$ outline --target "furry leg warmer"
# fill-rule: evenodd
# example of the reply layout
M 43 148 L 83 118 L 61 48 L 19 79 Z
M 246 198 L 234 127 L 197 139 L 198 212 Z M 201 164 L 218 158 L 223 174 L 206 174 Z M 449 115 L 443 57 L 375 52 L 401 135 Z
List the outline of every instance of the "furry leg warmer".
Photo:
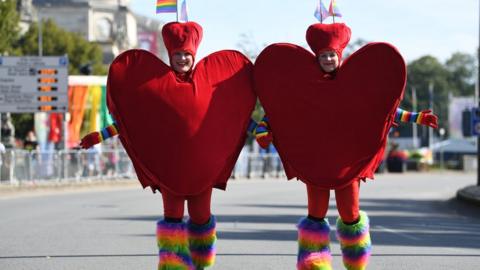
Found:
M 298 247 L 297 268 L 299 270 L 331 270 L 331 256 L 329 244 L 330 244 L 329 237 L 330 228 L 327 218 L 319 222 L 306 218 L 300 220 L 298 226 L 298 241 L 299 249 Z
M 337 237 L 340 243 L 341 247 L 344 266 L 349 270 L 365 270 L 371 253 L 371 242 L 369 230 L 369 220 L 365 212 L 360 211 L 360 217 L 358 223 L 351 225 L 346 225 L 339 217 L 337 220 Z
M 186 224 L 184 222 L 176 223 L 170 223 L 162 220 L 157 222 L 157 239 L 159 250 L 159 259 L 158 270 L 194 270 L 194 268 L 188 246 L 188 240 Z
M 216 218 L 212 215 L 208 223 L 201 225 L 194 224 L 190 219 L 187 224 L 188 230 L 188 237 L 190 252 L 192 257 L 193 263 L 197 269 L 202 269 L 213 265 L 215 261 L 216 249 L 215 242 L 216 244 Z

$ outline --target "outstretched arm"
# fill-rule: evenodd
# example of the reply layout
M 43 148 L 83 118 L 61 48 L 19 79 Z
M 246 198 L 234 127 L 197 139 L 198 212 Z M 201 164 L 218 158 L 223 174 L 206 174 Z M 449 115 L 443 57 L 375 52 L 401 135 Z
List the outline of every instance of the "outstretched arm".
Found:
M 113 124 L 104 128 L 99 132 L 98 131 L 92 132 L 88 134 L 82 138 L 80 144 L 81 148 L 86 149 L 87 149 L 111 137 L 118 135 L 118 128 L 115 122 Z
M 406 111 L 400 108 L 398 108 L 395 115 L 395 121 L 398 122 L 409 122 L 427 126 L 434 128 L 438 128 L 438 118 L 435 114 L 431 113 L 433 111 L 429 110 L 424 110 L 420 112 L 412 112 Z

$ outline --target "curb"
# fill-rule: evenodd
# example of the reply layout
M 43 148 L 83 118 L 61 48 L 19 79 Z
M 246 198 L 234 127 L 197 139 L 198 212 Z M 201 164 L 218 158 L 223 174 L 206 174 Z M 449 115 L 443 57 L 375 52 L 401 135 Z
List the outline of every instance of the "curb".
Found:
M 0 185 L 0 200 L 22 197 L 39 196 L 57 194 L 92 191 L 101 191 L 115 189 L 121 189 L 138 187 L 142 188 L 137 179 L 131 179 L 122 179 L 100 180 L 78 181 L 40 182 L 30 182 L 22 183 L 19 185 Z
M 457 191 L 457 199 L 471 203 L 475 205 L 480 206 L 480 186 L 468 186 L 464 188 Z

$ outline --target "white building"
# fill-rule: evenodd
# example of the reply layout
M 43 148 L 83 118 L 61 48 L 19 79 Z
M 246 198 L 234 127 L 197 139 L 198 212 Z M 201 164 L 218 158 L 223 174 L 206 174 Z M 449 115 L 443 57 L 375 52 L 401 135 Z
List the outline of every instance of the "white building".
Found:
M 102 47 L 104 55 L 104 63 L 107 64 L 111 62 L 115 56 L 125 50 L 139 47 L 139 28 L 143 34 L 147 28 L 150 32 L 158 32 L 161 27 L 161 22 L 150 23 L 150 27 L 146 25 L 139 25 L 138 21 L 145 22 L 144 18 L 134 15 L 129 8 L 129 4 L 130 0 L 21 0 L 19 9 L 23 21 L 29 18 L 28 13 L 36 21 L 48 18 L 53 19 L 59 26 L 68 31 L 81 34 L 87 41 L 98 43 Z M 165 49 L 159 45 L 154 52 L 161 57 L 165 53 Z

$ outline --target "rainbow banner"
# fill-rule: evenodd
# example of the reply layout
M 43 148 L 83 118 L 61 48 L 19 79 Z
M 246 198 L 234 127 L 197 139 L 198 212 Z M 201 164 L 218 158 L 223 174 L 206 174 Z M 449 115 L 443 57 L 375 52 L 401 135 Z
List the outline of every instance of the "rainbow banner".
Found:
M 342 15 L 339 9 L 335 0 L 331 0 L 329 8 L 329 14 L 334 17 L 336 16 L 338 17 L 342 17 Z
M 322 24 L 324 20 L 330 16 L 330 14 L 324 5 L 322 1 L 323 0 L 319 0 L 319 1 L 315 10 L 314 15 Z
M 175 0 L 157 0 L 156 9 L 156 13 L 176 13 L 177 11 L 177 1 Z

